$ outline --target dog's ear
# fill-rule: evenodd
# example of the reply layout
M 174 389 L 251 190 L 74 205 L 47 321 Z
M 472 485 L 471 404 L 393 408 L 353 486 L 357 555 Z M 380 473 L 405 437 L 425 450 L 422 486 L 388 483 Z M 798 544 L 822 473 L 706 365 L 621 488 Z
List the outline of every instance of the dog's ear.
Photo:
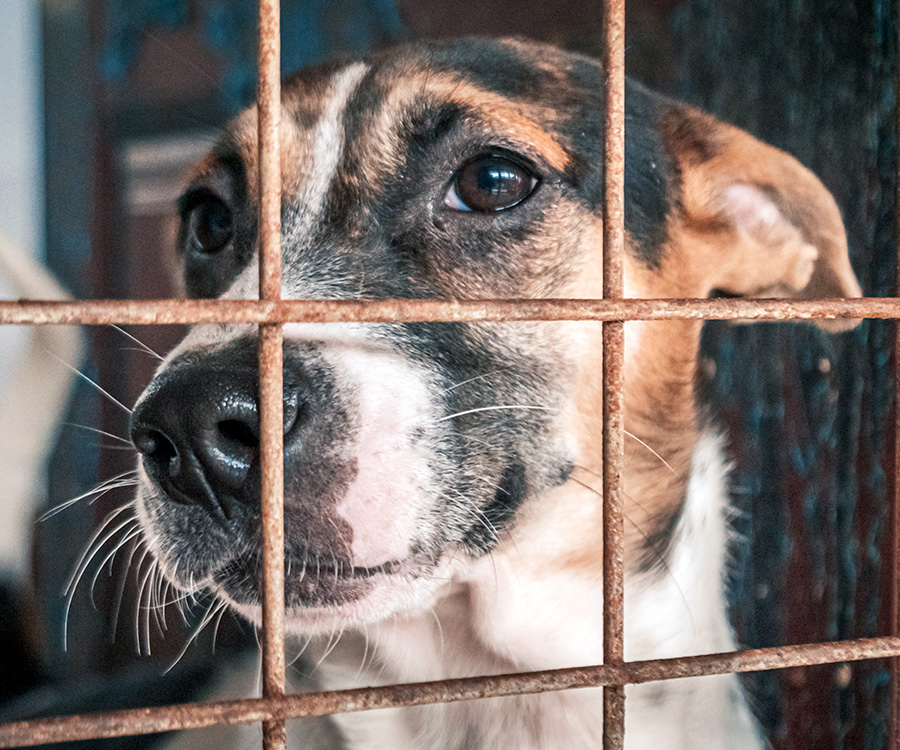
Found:
M 669 235 L 683 250 L 698 277 L 704 279 L 706 296 L 718 290 L 731 294 L 755 297 L 832 298 L 861 296 L 861 291 L 849 261 L 844 227 L 835 201 L 816 176 L 788 154 L 761 142 L 745 132 L 689 107 L 675 105 L 661 120 L 663 140 L 680 177 L 680 206 Z M 857 320 L 816 320 L 823 329 L 842 330 L 854 326 Z

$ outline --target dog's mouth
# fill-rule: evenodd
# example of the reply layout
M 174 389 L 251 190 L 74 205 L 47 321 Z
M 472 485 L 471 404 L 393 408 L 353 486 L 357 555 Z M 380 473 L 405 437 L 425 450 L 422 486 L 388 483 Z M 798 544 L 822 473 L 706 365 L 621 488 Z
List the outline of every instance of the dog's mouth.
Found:
M 404 567 L 399 561 L 391 561 L 375 566 L 356 566 L 350 560 L 308 553 L 300 555 L 293 553 L 286 556 L 284 583 L 286 608 L 297 610 L 308 608 L 332 608 L 359 599 L 376 586 L 378 580 L 399 574 Z M 259 553 L 255 553 L 247 557 L 233 559 L 211 573 L 211 581 L 215 590 L 240 608 L 258 607 L 263 599 L 262 567 Z

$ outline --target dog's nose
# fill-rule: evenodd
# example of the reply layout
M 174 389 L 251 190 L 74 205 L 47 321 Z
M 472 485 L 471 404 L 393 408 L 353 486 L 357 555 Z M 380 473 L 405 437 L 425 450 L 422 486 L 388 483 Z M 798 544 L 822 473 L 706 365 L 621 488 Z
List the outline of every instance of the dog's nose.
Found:
M 199 365 L 181 367 L 159 376 L 132 414 L 130 429 L 132 442 L 143 457 L 144 467 L 150 477 L 173 500 L 187 504 L 200 504 L 215 514 L 230 518 L 237 504 L 259 497 L 258 472 L 250 472 L 258 461 L 259 441 L 258 372 L 256 368 L 242 365 L 228 367 Z M 295 383 L 285 382 L 284 421 L 285 443 L 297 438 L 293 429 L 297 422 L 300 408 L 300 389 Z

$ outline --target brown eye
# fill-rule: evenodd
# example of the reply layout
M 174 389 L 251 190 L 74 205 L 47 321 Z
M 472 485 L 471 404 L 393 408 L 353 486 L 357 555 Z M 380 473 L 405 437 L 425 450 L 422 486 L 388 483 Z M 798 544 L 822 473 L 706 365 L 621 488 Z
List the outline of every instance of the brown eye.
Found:
M 445 205 L 456 210 L 489 213 L 511 208 L 530 196 L 537 184 L 537 180 L 529 170 L 511 159 L 501 156 L 492 155 L 478 157 L 467 162 L 459 171 L 444 198 Z
M 201 252 L 211 254 L 220 250 L 230 241 L 232 234 L 232 221 L 231 212 L 224 202 L 213 196 L 207 196 L 198 203 L 191 209 L 189 218 L 190 236 L 192 245 Z

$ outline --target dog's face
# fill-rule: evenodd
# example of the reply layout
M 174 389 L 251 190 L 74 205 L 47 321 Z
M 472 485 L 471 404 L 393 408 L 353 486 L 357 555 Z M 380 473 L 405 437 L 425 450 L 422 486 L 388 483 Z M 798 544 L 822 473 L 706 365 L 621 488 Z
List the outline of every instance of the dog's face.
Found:
M 601 297 L 603 71 L 595 61 L 526 42 L 465 41 L 405 47 L 361 62 L 316 67 L 285 80 L 282 121 L 284 298 Z M 288 626 L 308 631 L 425 609 L 448 580 L 528 526 L 529 512 L 578 483 L 573 471 L 599 471 L 600 393 L 599 324 L 286 324 L 284 393 L 286 588 Z M 712 293 L 835 296 L 857 295 L 837 208 L 817 180 L 792 159 L 713 119 L 633 86 L 627 89 L 627 295 L 645 297 L 704 297 Z M 171 579 L 182 588 L 208 588 L 256 620 L 261 586 L 256 327 L 197 326 L 167 360 L 135 408 L 131 431 L 144 469 L 136 507 L 149 543 Z M 252 109 L 236 119 L 194 175 L 180 202 L 185 289 L 193 297 L 257 297 L 256 114 Z M 626 428 L 645 437 L 683 407 L 666 379 L 685 371 L 690 388 L 699 323 L 629 324 L 627 347 Z M 625 475 L 649 526 L 663 528 L 684 492 L 678 480 L 657 481 L 646 454 L 631 447 Z M 545 549 L 584 547 L 599 560 L 599 523 L 565 541 L 547 538 Z M 686 450 L 661 437 L 652 450 L 677 464 Z M 691 396 L 682 428 L 697 429 Z M 578 503 L 597 508 L 597 497 L 581 495 Z M 575 511 L 572 524 L 595 516 Z

